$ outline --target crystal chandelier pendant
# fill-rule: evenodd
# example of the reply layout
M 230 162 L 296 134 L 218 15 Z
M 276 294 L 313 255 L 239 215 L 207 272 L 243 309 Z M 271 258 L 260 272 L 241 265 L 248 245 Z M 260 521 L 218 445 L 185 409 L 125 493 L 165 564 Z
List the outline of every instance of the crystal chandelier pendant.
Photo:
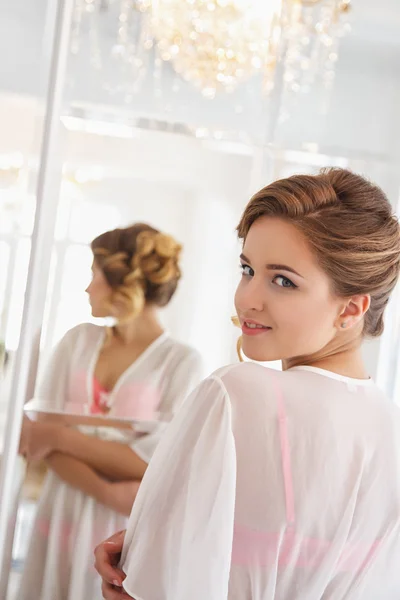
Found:
M 344 17 L 350 8 L 350 0 L 287 0 L 284 7 L 283 18 L 283 35 L 286 48 L 284 63 L 285 68 L 284 81 L 286 89 L 292 92 L 308 92 L 316 81 L 320 79 L 326 89 L 330 89 L 333 84 L 336 64 L 338 57 L 338 49 L 340 38 L 349 30 L 349 26 Z
M 276 60 L 276 41 L 279 36 L 282 0 L 157 0 L 152 7 L 151 28 L 162 59 L 171 62 L 176 72 L 185 80 L 197 87 L 205 97 L 214 98 L 218 91 L 232 92 L 240 84 L 261 71 L 267 72 L 272 70 Z
M 268 95 L 278 79 L 285 95 L 295 96 L 310 91 L 315 82 L 321 82 L 328 92 L 333 86 L 340 38 L 349 29 L 345 17 L 350 7 L 350 0 L 75 0 L 76 4 L 71 40 L 71 51 L 76 54 L 82 52 L 89 55 L 92 67 L 104 73 L 103 88 L 111 95 L 123 94 L 125 103 L 131 103 L 134 97 L 142 92 L 151 76 L 155 103 L 161 103 L 165 87 L 170 80 L 168 64 L 174 72 L 171 88 L 175 95 L 186 82 L 198 89 L 205 98 L 213 99 L 217 94 L 232 92 L 251 81 L 250 87 L 261 84 L 260 95 Z M 115 30 L 110 49 L 103 41 L 113 23 Z M 171 111 L 171 97 L 162 109 Z M 113 64 L 112 77 L 108 66 L 111 60 Z M 275 67 L 279 63 L 281 68 L 277 71 Z

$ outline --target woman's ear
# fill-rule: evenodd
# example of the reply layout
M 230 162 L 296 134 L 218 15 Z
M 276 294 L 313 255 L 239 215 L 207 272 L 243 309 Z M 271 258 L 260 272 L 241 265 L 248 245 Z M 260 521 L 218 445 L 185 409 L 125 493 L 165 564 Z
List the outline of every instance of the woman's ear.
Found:
M 356 295 L 352 297 L 347 301 L 338 318 L 338 328 L 343 329 L 352 327 L 361 321 L 370 306 L 371 301 L 370 296 L 366 294 L 367 295 Z

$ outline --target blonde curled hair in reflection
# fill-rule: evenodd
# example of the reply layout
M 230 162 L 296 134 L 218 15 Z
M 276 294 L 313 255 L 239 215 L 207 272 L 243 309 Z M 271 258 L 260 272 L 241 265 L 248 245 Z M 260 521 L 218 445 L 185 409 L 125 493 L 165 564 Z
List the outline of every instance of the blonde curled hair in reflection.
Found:
M 94 240 L 91 245 L 95 260 L 104 273 L 106 279 L 113 291 L 109 301 L 110 314 L 117 317 L 119 322 L 130 320 L 142 312 L 146 304 L 153 304 L 157 306 L 165 306 L 171 299 L 177 287 L 181 274 L 179 262 L 182 247 L 170 236 L 162 233 L 148 225 L 142 224 L 137 224 L 124 229 L 118 229 L 104 233 Z
M 242 336 L 240 336 L 237 341 L 236 350 L 237 348 L 237 354 L 240 362 L 244 362 L 242 350 L 242 345 L 243 339 L 242 341 Z M 231 317 L 232 322 L 236 327 L 240 327 L 240 324 L 239 319 L 236 315 Z

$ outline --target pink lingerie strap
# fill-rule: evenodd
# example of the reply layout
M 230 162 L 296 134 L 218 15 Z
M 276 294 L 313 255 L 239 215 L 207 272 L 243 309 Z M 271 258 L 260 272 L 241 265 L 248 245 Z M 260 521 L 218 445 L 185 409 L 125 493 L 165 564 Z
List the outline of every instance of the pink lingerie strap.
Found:
M 287 417 L 284 400 L 283 392 L 281 387 L 277 380 L 277 378 L 273 373 L 272 377 L 272 381 L 277 400 L 278 410 L 278 422 L 280 442 L 281 456 L 285 495 L 286 514 L 287 526 L 289 527 L 293 527 L 295 522 L 295 513 L 294 500 L 293 481 L 291 464 L 289 440 L 287 424 Z
M 260 566 L 272 566 L 277 559 L 279 567 L 290 565 L 305 568 L 316 568 L 325 558 L 331 547 L 331 542 L 323 539 L 309 538 L 297 534 L 295 530 L 295 510 L 293 481 L 286 410 L 283 391 L 279 381 L 275 374 L 270 373 L 277 402 L 278 424 L 280 443 L 282 470 L 285 495 L 286 529 L 283 533 L 254 531 L 235 522 L 232 555 L 232 563 L 239 565 L 247 565 L 255 561 Z M 346 542 L 343 547 L 336 568 L 336 572 L 347 571 L 353 572 L 365 570 L 373 559 L 381 544 L 380 539 L 369 544 Z M 296 556 L 292 554 L 297 547 Z

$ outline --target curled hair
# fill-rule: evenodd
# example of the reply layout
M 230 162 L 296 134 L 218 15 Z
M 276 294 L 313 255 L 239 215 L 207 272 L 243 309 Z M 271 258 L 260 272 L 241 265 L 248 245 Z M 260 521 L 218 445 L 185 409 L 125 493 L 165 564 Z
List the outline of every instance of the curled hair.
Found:
M 334 293 L 345 298 L 361 294 L 369 294 L 371 299 L 370 307 L 365 316 L 363 332 L 364 336 L 377 337 L 383 332 L 383 317 L 385 308 L 399 276 L 400 264 L 400 228 L 390 203 L 381 189 L 360 176 L 344 169 L 323 169 L 318 175 L 296 175 L 272 183 L 255 194 L 247 206 L 237 229 L 239 238 L 245 239 L 252 224 L 262 216 L 278 217 L 293 223 L 304 235 L 314 252 L 321 266 L 331 280 Z
M 139 223 L 123 229 L 119 228 L 102 234 L 92 241 L 91 246 L 96 263 L 103 272 L 106 279 L 113 291 L 110 300 L 110 308 L 117 304 L 122 307 L 122 319 L 131 318 L 139 314 L 146 304 L 153 304 L 161 307 L 168 304 L 175 292 L 181 275 L 179 263 L 181 247 L 171 236 L 162 233 L 149 225 Z

